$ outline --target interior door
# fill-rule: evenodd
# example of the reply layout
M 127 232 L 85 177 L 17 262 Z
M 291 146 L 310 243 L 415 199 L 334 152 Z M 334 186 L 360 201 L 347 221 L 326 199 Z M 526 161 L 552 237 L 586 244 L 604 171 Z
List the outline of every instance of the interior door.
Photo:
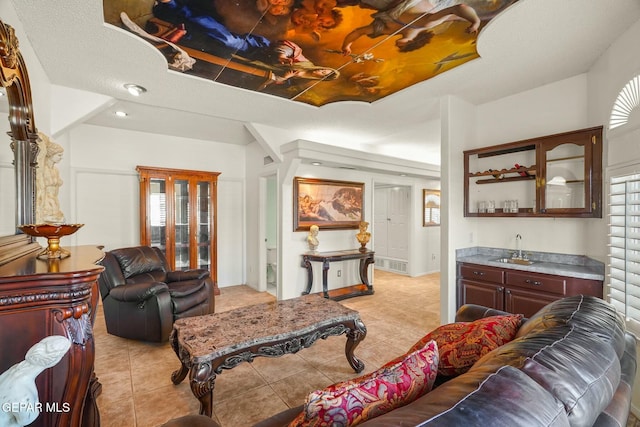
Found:
M 389 217 L 388 225 L 388 251 L 387 256 L 404 260 L 408 260 L 408 245 L 409 229 L 408 225 L 409 209 L 409 187 L 395 187 L 389 189 L 388 198 L 388 205 L 387 209 Z
M 388 238 L 388 225 L 389 219 L 387 211 L 388 200 L 387 193 L 388 193 L 386 188 L 376 188 L 374 194 L 374 220 L 373 229 L 375 234 L 374 243 L 374 249 L 377 256 L 387 256 L 388 250 L 388 246 L 387 242 Z

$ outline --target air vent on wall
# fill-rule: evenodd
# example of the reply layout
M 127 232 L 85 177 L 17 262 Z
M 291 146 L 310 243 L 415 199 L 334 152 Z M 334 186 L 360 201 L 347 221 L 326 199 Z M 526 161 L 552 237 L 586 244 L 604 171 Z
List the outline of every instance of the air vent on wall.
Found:
M 389 270 L 402 273 L 406 273 L 407 271 L 407 262 L 401 261 L 399 261 L 389 260 Z

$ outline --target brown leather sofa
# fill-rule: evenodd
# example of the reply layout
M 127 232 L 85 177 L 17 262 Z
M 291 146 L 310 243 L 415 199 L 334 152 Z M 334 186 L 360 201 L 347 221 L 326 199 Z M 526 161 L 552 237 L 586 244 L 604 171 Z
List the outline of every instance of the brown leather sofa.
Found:
M 168 340 L 174 321 L 179 318 L 213 313 L 215 308 L 214 287 L 209 270 L 201 269 L 170 271 L 165 257 L 159 248 L 146 246 L 116 249 L 106 253 L 101 263 L 105 268 L 99 279 L 99 285 L 104 311 L 104 316 L 108 333 L 121 337 L 138 340 L 161 342 Z
M 505 427 L 526 426 L 586 426 L 609 427 L 626 425 L 630 407 L 633 383 L 636 371 L 636 338 L 625 331 L 624 319 L 611 305 L 598 298 L 580 295 L 556 301 L 543 308 L 521 326 L 515 339 L 484 356 L 466 373 L 453 378 L 439 378 L 439 386 L 414 402 L 361 424 L 363 426 L 444 426 L 501 426 Z M 472 321 L 483 317 L 505 313 L 481 306 L 467 305 L 460 308 L 455 321 Z M 302 405 L 277 414 L 259 423 L 255 427 L 285 426 L 301 412 Z M 173 421 L 169 426 L 191 425 L 196 421 L 203 422 L 202 426 L 216 426 L 216 422 L 197 416 L 188 416 Z

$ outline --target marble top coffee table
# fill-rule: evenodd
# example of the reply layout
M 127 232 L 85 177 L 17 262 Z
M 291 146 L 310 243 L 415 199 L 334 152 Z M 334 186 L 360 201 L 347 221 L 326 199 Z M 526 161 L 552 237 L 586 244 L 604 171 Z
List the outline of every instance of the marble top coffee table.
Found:
M 358 312 L 318 295 L 306 295 L 294 299 L 254 305 L 217 313 L 175 320 L 170 338 L 171 345 L 181 362 L 181 368 L 172 373 L 172 382 L 179 385 L 189 373 L 190 386 L 193 393 L 200 402 L 200 414 L 211 416 L 214 385 L 216 377 L 224 369 L 231 369 L 243 362 L 252 362 L 256 356 L 279 357 L 311 346 L 320 338 L 324 339 L 329 336 L 346 334 L 345 356 L 352 368 L 359 373 L 364 369 L 364 363 L 353 355 L 355 347 L 366 337 L 366 328 Z

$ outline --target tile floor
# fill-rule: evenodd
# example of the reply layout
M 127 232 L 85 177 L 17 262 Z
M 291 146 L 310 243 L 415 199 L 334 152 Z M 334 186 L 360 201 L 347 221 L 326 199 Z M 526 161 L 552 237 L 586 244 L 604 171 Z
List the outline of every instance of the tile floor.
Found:
M 157 426 L 175 417 L 198 413 L 199 404 L 188 386 L 188 379 L 176 386 L 170 380 L 171 373 L 180 366 L 178 360 L 168 343 L 146 343 L 124 339 L 107 334 L 103 316 L 99 306 L 94 330 L 96 353 L 95 371 L 103 387 L 98 400 L 102 427 L 140 427 Z M 358 375 L 350 367 L 344 355 L 345 336 L 338 336 L 316 342 L 313 346 L 298 353 L 278 358 L 259 358 L 218 375 L 214 392 L 214 417 L 222 427 L 246 427 L 285 409 L 302 404 L 307 394 L 314 390 Z M 405 352 L 414 342 L 439 325 L 440 300 L 439 275 L 435 274 L 412 278 L 383 271 L 375 270 L 375 294 L 343 300 L 344 305 L 359 311 L 368 331 L 367 336 L 356 349 L 355 353 L 366 365 L 364 373 L 372 371 L 394 357 Z M 221 288 L 221 295 L 216 297 L 216 311 L 228 310 L 236 307 L 270 301 L 275 298 L 267 292 L 259 293 L 247 286 Z

